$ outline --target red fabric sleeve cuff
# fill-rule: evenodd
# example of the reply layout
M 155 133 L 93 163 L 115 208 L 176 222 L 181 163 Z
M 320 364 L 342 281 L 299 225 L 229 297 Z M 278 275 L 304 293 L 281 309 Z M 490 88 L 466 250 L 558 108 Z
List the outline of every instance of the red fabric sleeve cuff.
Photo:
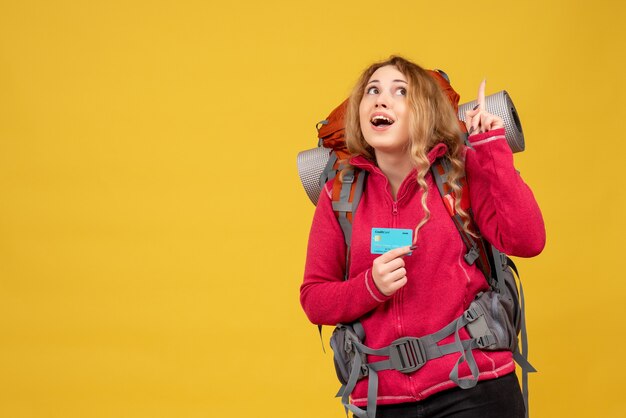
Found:
M 482 141 L 490 139 L 499 139 L 495 137 L 503 136 L 504 138 L 505 134 L 505 128 L 500 128 L 469 136 L 468 140 L 472 144 Z
M 365 273 L 365 284 L 368 291 L 371 297 L 375 300 L 380 303 L 384 302 L 392 296 L 387 296 L 380 292 L 374 282 L 372 274 L 369 268 Z

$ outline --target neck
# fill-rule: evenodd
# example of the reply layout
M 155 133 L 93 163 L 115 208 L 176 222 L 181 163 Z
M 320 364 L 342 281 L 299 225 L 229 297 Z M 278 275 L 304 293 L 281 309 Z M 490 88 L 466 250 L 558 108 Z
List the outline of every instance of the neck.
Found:
M 391 187 L 392 198 L 395 200 L 401 184 L 414 167 L 411 160 L 407 154 L 397 155 L 399 154 L 387 154 L 380 152 L 376 152 L 376 159 L 379 168 L 388 179 Z

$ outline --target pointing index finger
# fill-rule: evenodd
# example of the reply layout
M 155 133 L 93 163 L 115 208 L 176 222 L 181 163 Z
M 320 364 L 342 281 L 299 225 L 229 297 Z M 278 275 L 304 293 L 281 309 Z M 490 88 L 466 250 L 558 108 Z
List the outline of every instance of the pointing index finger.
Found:
M 483 79 L 479 87 L 478 92 L 477 104 L 479 105 L 479 109 L 484 111 L 485 109 L 485 91 L 486 79 Z

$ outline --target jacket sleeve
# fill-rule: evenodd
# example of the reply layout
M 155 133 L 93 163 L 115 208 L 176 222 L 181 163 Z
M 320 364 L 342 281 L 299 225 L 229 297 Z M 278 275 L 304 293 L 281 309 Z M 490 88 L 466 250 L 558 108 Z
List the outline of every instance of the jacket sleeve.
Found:
M 304 279 L 300 289 L 300 298 L 301 304 L 310 321 L 315 324 L 328 325 L 353 322 L 389 299 L 378 290 L 372 279 L 370 269 L 360 272 L 355 272 L 348 280 L 344 280 L 346 257 L 346 246 L 343 233 L 332 209 L 332 201 L 330 195 L 331 181 L 321 192 L 313 220 L 309 237 L 304 275 Z
M 469 139 L 473 149 L 468 149 L 466 156 L 466 171 L 471 203 L 476 223 L 483 236 L 499 250 L 510 255 L 522 257 L 531 257 L 540 253 L 544 247 L 546 237 L 544 224 L 541 212 L 531 190 L 524 182 L 514 167 L 512 152 L 505 139 L 505 132 L 503 128 L 471 136 Z

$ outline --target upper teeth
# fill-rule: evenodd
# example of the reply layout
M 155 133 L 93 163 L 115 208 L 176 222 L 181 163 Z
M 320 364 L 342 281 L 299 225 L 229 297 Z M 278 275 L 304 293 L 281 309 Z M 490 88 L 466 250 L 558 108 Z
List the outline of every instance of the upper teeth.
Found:
M 378 120 L 382 120 L 387 122 L 391 124 L 392 122 L 393 124 L 393 120 L 385 116 L 381 115 L 376 115 L 370 120 L 373 122 Z

